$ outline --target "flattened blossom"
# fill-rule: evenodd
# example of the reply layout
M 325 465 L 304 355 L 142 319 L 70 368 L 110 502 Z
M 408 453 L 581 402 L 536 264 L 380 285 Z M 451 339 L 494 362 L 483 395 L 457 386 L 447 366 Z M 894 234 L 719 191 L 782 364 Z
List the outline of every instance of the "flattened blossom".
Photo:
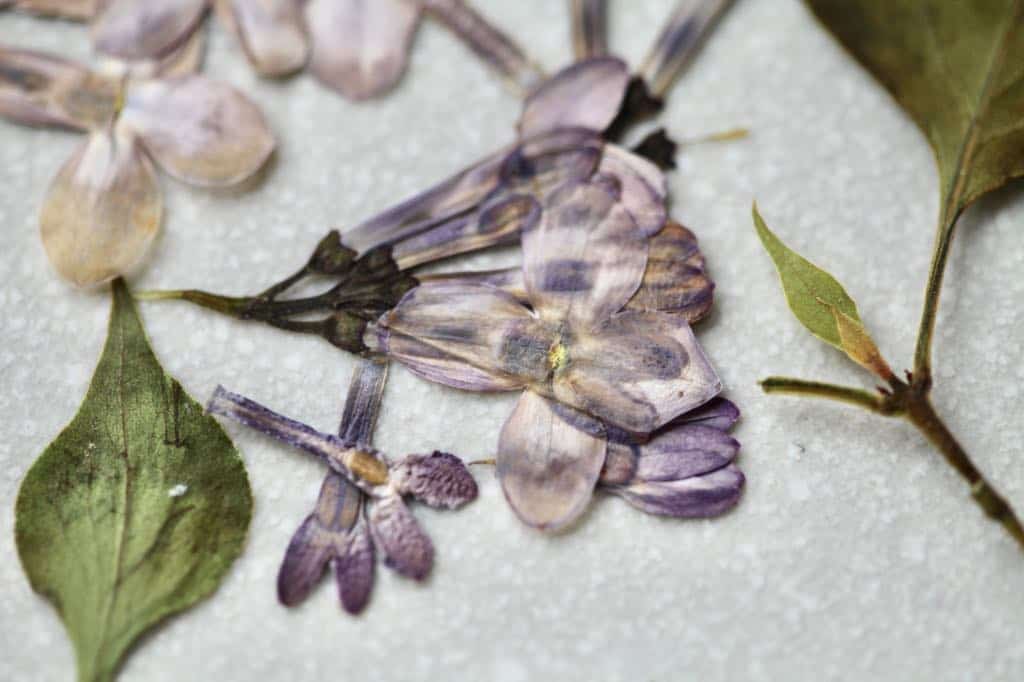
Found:
M 162 202 L 150 157 L 176 177 L 196 185 L 225 185 L 239 183 L 257 171 L 265 162 L 276 144 L 259 110 L 236 90 L 195 75 L 164 76 L 158 68 L 150 78 L 132 74 L 117 79 L 47 55 L 27 51 L 0 49 L 0 115 L 21 123 L 68 127 L 88 132 L 89 138 L 63 167 L 50 187 L 39 221 L 48 257 L 62 276 L 82 287 L 101 283 L 125 272 L 139 262 L 159 228 Z M 174 65 L 165 64 L 170 74 Z

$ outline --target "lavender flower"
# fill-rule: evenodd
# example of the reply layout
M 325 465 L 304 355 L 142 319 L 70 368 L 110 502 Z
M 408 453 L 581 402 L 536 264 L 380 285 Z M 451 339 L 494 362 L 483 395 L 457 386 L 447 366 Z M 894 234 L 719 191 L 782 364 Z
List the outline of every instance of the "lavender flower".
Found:
M 203 186 L 235 185 L 254 174 L 268 158 L 276 145 L 260 111 L 240 93 L 230 87 L 197 75 L 114 76 L 92 71 L 78 64 L 35 52 L 0 48 L 0 116 L 28 125 L 66 128 L 88 133 L 88 137 L 56 175 L 39 216 L 43 242 L 50 260 L 61 275 L 82 287 L 104 282 L 130 269 L 141 259 L 158 231 L 162 214 L 162 201 L 152 161 L 182 182 Z
M 284 604 L 295 604 L 306 596 L 329 562 L 333 561 L 342 605 L 353 614 L 364 608 L 371 587 L 374 546 L 387 565 L 403 576 L 422 581 L 430 572 L 434 553 L 433 545 L 402 500 L 408 495 L 434 508 L 456 509 L 477 497 L 476 483 L 458 457 L 437 451 L 429 455 L 409 455 L 393 463 L 362 439 L 351 439 L 361 434 L 368 436 L 384 376 L 384 367 L 371 363 L 365 366 L 370 374 L 355 377 L 354 396 L 349 402 L 342 436 L 332 436 L 282 416 L 250 400 L 218 387 L 206 408 L 211 413 L 227 417 L 321 458 L 333 472 L 324 481 L 316 508 L 293 536 L 279 575 L 279 597 Z
M 424 378 L 461 389 L 483 391 L 526 390 L 501 432 L 497 458 L 498 475 L 506 496 L 516 513 L 529 525 L 551 530 L 565 527 L 583 512 L 604 465 L 607 451 L 607 426 L 646 435 L 713 398 L 722 386 L 682 316 L 624 309 L 640 287 L 647 266 L 648 248 L 645 233 L 620 198 L 601 183 L 580 183 L 559 189 L 548 201 L 540 223 L 523 235 L 525 302 L 487 284 L 452 280 L 422 283 L 379 321 L 377 347 Z

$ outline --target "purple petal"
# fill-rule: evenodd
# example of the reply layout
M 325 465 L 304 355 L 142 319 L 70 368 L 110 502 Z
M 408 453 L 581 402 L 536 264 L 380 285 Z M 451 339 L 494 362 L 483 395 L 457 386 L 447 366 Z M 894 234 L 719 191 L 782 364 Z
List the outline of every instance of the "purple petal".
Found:
M 609 143 L 604 146 L 601 162 L 597 173 L 616 178 L 620 199 L 636 222 L 638 227 L 646 237 L 654 236 L 665 226 L 667 218 L 667 183 L 664 173 L 651 162 L 619 146 Z
M 692 324 L 704 318 L 710 310 L 713 301 L 714 283 L 705 271 L 704 259 L 698 248 L 696 237 L 690 231 L 671 220 L 662 230 L 649 241 L 648 261 L 641 286 L 627 305 L 627 309 L 665 312 L 679 314 Z
M 565 414 L 573 421 L 593 421 L 567 408 L 559 408 L 550 401 L 530 391 L 525 391 L 502 429 L 496 461 L 498 477 L 507 500 L 516 514 L 524 523 L 542 530 L 554 531 L 566 527 L 578 518 L 587 507 L 605 459 L 606 442 L 603 436 L 595 435 L 596 428 L 580 428 L 560 415 Z
M 536 85 L 543 77 L 538 68 L 531 62 L 509 36 L 497 29 L 471 7 L 461 0 L 423 0 L 423 6 L 433 17 L 446 26 L 468 46 L 472 51 L 523 91 L 527 91 Z
M 341 606 L 349 613 L 355 615 L 361 613 L 368 603 L 374 580 L 374 548 L 370 533 L 365 522 L 360 519 L 350 533 L 346 535 L 343 547 L 334 561 L 335 574 Z
M 420 3 L 403 0 L 310 0 L 306 6 L 306 23 L 313 43 L 309 69 L 318 80 L 349 98 L 360 100 L 381 95 L 393 88 L 406 68 L 409 48 L 420 18 Z
M 480 210 L 464 214 L 395 244 L 391 254 L 400 269 L 407 269 L 453 256 L 494 246 L 518 244 L 521 231 L 534 225 L 540 219 L 540 206 L 532 197 L 524 195 L 513 195 L 482 206 Z
M 591 333 L 578 333 L 566 350 L 570 361 L 562 368 L 556 369 L 552 383 L 554 395 L 557 399 L 595 416 L 613 425 L 635 433 L 649 433 L 678 416 L 707 402 L 721 391 L 721 382 L 696 340 L 688 324 L 681 317 L 659 313 L 641 313 L 629 311 L 615 315 Z
M 663 482 L 637 483 L 632 485 L 609 487 L 609 491 L 623 498 L 630 504 L 646 513 L 683 518 L 707 517 L 719 515 L 735 506 L 742 492 L 745 479 L 739 468 L 732 464 L 704 475 L 675 481 Z
M 376 499 L 369 513 L 369 524 L 376 546 L 383 554 L 386 565 L 405 577 L 422 580 L 428 575 L 432 566 L 434 551 L 432 543 L 408 509 L 398 494 Z
M 24 50 L 0 48 L 0 115 L 19 123 L 40 126 L 58 126 L 82 130 L 104 127 L 113 117 L 116 111 L 117 85 L 114 81 L 97 76 L 78 64 L 42 53 Z
M 45 16 L 49 16 L 72 20 L 89 20 L 99 11 L 106 0 L 7 0 L 0 2 L 0 8 L 11 6 L 23 11 Z
M 721 397 L 717 397 L 704 405 L 677 417 L 671 424 L 699 424 L 725 431 L 730 429 L 740 416 L 740 412 L 736 405 L 727 399 Z
M 607 0 L 572 0 L 572 35 L 574 54 L 577 60 L 582 60 L 607 54 Z
M 388 363 L 375 359 L 367 359 L 359 362 L 352 377 L 346 398 L 338 434 L 342 440 L 359 443 L 370 443 L 380 406 L 387 377 Z
M 457 282 L 484 285 L 496 288 L 512 296 L 520 302 L 528 305 L 528 295 L 526 291 L 522 268 L 518 266 L 501 270 L 479 271 L 418 275 L 418 279 L 423 283 L 444 282 Z
M 409 455 L 390 468 L 390 480 L 400 494 L 412 496 L 429 506 L 437 508 L 455 509 L 475 499 L 478 493 L 477 485 L 469 471 L 459 458 L 447 453 L 436 451 L 429 455 Z
M 597 57 L 574 63 L 543 83 L 527 97 L 518 126 L 520 136 L 528 136 L 559 128 L 578 127 L 600 132 L 606 129 L 618 113 L 629 82 L 629 69 L 622 60 L 612 57 Z
M 738 442 L 720 430 L 699 424 L 686 424 L 661 430 L 648 442 L 637 446 L 638 451 L 637 464 L 634 476 L 635 481 L 663 481 L 678 480 L 707 473 L 720 468 L 732 462 L 740 447 Z
M 603 320 L 623 307 L 636 291 L 642 280 L 647 258 L 647 243 L 625 206 L 598 185 L 578 183 L 561 189 L 549 199 L 538 227 L 524 233 L 523 250 L 525 281 L 531 303 L 541 318 L 552 323 L 566 321 L 584 325 Z
M 435 282 L 422 284 L 408 293 L 397 306 L 380 320 L 384 337 L 381 345 L 388 355 L 428 379 L 454 387 L 472 390 L 511 390 L 523 386 L 524 380 L 542 380 L 548 374 L 547 355 L 551 342 L 530 312 L 516 299 L 489 286 L 455 282 Z
M 266 161 L 274 149 L 275 142 L 259 109 L 236 89 L 200 76 L 186 76 L 175 78 L 146 81 L 132 85 L 127 92 L 122 121 L 138 133 L 148 151 L 165 170 L 182 181 L 202 186 L 225 186 L 239 183 L 254 174 Z
M 133 137 L 119 128 L 114 131 L 99 131 L 92 133 L 63 166 L 49 188 L 40 216 L 41 236 L 49 259 L 61 275 L 79 286 L 95 285 L 127 272 L 139 262 L 148 249 L 160 226 L 162 211 L 162 198 L 152 166 Z
M 305 64 L 309 48 L 307 42 L 301 5 L 303 0 L 227 0 L 218 3 L 229 26 L 239 39 L 250 62 L 260 75 L 274 77 L 284 76 L 300 70 Z
M 207 9 L 207 0 L 109 0 L 92 24 L 93 43 L 97 51 L 126 60 L 143 60 L 159 58 L 171 52 L 187 40 L 190 35 L 199 25 Z
M 648 85 L 651 93 L 658 98 L 663 98 L 683 68 L 714 24 L 715 19 L 730 5 L 731 0 L 682 0 L 663 28 L 640 70 L 641 75 Z
M 278 575 L 278 595 L 281 603 L 291 606 L 303 601 L 321 577 L 327 561 L 337 554 L 345 542 L 345 537 L 359 518 L 362 493 L 333 471 L 326 476 L 320 491 L 315 511 L 306 518 L 291 539 Z
M 529 194 L 542 203 L 555 191 L 564 186 L 589 179 L 599 163 L 605 143 L 597 132 L 580 128 L 568 128 L 544 132 L 524 140 L 506 156 L 501 170 L 502 190 L 511 193 Z

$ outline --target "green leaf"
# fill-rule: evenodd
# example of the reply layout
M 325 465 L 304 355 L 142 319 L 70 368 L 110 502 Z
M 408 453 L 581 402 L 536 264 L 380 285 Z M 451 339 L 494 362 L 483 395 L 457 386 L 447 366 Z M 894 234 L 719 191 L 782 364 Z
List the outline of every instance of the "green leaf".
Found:
M 243 462 L 222 428 L 162 370 L 151 350 L 125 284 L 119 280 L 113 284 L 113 303 L 106 345 L 84 401 L 74 419 L 33 464 L 21 486 L 16 505 L 16 541 L 22 564 L 34 590 L 53 602 L 76 649 L 79 681 L 112 680 L 127 649 L 149 628 L 211 594 L 243 547 L 252 509 L 251 494 Z
M 1024 0 L 804 0 L 823 24 L 890 92 L 924 132 L 937 156 L 942 185 L 943 224 L 952 224 L 963 209 L 979 197 L 1024 173 Z

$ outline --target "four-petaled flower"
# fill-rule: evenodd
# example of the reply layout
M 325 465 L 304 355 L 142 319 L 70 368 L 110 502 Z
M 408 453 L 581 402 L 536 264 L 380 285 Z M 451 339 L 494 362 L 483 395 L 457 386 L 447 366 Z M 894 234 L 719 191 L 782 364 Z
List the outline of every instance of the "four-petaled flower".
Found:
M 224 186 L 239 183 L 254 174 L 271 154 L 276 144 L 258 107 L 233 88 L 197 75 L 104 75 L 68 61 L 35 52 L 0 48 L 0 116 L 29 125 L 61 127 L 88 133 L 88 138 L 62 167 L 50 187 L 40 215 L 42 240 L 51 261 L 60 274 L 81 287 L 103 282 L 127 271 L 141 259 L 159 229 L 162 212 L 162 199 L 151 159 L 176 179 L 198 186 Z

